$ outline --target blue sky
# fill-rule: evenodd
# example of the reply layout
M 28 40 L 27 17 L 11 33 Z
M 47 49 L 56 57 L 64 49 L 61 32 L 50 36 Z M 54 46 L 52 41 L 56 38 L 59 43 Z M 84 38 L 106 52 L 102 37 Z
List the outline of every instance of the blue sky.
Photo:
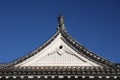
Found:
M 87 48 L 92 51 L 101 56 L 105 57 L 105 58 L 114 62 L 119 62 L 120 64 L 120 1 L 118 0 L 0 0 L 0 63 L 7 62 L 9 62 L 18 58 L 28 53 L 40 45 L 47 40 L 51 36 L 55 33 L 57 25 L 57 17 L 59 13 L 62 13 L 65 17 L 65 25 L 67 29 L 67 32 L 75 39 Z

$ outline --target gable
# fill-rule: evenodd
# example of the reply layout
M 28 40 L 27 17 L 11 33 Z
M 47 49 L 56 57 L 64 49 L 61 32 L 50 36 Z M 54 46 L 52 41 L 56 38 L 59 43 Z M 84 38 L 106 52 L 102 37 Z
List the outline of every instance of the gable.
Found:
M 115 64 L 112 62 L 101 57 L 94 53 L 90 51 L 80 44 L 69 35 L 67 33 L 66 29 L 64 25 L 64 16 L 60 15 L 59 15 L 58 19 L 58 23 L 57 32 L 47 41 L 42 45 L 37 48 L 28 54 L 12 62 L 8 63 L 8 66 L 13 66 L 17 67 L 21 66 L 25 67 L 23 66 L 109 66 L 113 67 Z
M 64 42 L 62 38 L 64 38 L 60 32 L 59 35 L 47 46 L 35 55 L 23 61 L 22 62 L 15 65 L 16 67 L 19 66 L 100 66 L 100 65 L 85 57 L 81 55 L 82 53 L 80 54 L 73 49 L 66 43 Z

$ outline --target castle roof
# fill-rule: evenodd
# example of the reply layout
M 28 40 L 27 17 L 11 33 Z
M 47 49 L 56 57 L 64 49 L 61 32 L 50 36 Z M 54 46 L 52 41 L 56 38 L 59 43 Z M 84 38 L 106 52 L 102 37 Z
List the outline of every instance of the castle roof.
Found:
M 95 75 L 99 76 L 100 74 L 104 76 L 116 76 L 120 74 L 120 65 L 112 62 L 100 56 L 93 52 L 92 52 L 86 48 L 78 42 L 68 34 L 64 24 L 64 16 L 63 16 L 60 14 L 58 18 L 58 24 L 57 29 L 53 36 L 51 37 L 44 43 L 31 52 L 26 55 L 21 57 L 18 59 L 8 63 L 2 64 L 0 64 L 0 76 L 4 76 L 19 75 L 34 75 L 32 74 L 41 75 L 54 75 L 52 74 L 61 75 L 83 75 Z

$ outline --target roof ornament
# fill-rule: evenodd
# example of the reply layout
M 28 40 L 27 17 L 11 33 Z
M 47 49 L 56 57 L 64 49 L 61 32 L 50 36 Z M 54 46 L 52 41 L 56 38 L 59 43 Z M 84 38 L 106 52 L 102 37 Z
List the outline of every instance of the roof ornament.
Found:
M 58 25 L 57 29 L 59 30 L 66 31 L 66 29 L 64 23 L 64 16 L 61 14 L 59 14 L 58 19 Z

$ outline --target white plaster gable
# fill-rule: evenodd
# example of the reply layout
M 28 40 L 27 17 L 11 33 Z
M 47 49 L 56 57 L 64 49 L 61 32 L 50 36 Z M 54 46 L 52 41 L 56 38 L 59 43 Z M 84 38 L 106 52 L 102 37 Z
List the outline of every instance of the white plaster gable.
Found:
M 89 60 L 78 53 L 69 46 L 62 40 L 62 36 L 60 32 L 59 35 L 47 46 L 35 55 L 20 63 L 15 65 L 16 66 L 101 66 L 98 64 L 94 63 L 94 62 Z

